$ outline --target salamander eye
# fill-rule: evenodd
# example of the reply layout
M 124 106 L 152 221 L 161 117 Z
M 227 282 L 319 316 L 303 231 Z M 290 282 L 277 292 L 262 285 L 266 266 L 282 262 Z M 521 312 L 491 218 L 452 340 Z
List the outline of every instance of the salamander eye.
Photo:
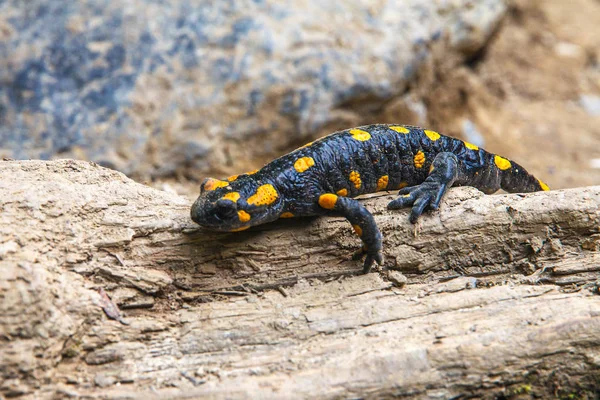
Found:
M 216 204 L 215 213 L 216 217 L 221 220 L 226 220 L 231 219 L 237 216 L 237 208 L 236 204 L 232 201 L 228 200 L 218 200 Z

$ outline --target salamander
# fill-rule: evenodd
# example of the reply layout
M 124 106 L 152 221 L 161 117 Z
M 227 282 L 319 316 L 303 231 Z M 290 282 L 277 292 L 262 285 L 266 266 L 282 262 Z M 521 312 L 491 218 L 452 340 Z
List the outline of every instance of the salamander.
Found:
M 374 263 L 383 265 L 382 236 L 372 215 L 355 197 L 365 194 L 383 191 L 399 190 L 399 196 L 388 204 L 388 210 L 412 206 L 409 219 L 414 224 L 426 209 L 437 210 L 443 196 L 451 186 L 474 186 L 488 195 L 502 188 L 510 193 L 549 190 L 548 186 L 530 174 L 520 165 L 506 158 L 486 151 L 473 144 L 415 126 L 386 124 L 376 124 L 339 131 L 307 144 L 267 164 L 259 170 L 222 179 L 207 178 L 201 184 L 200 195 L 191 208 L 191 219 L 208 230 L 235 232 L 282 218 L 322 215 L 329 216 L 343 216 L 348 220 L 363 243 L 362 254 L 366 256 L 363 266 L 363 273 L 369 272 Z

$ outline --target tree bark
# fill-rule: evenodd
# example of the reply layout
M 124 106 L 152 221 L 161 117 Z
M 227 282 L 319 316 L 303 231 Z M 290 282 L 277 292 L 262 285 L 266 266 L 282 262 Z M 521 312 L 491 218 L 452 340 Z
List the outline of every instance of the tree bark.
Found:
M 71 396 L 119 398 L 124 397 L 306 398 L 387 397 L 395 395 L 446 398 L 458 396 L 594 396 L 600 383 L 600 305 L 598 294 L 600 263 L 600 186 L 526 194 L 486 196 L 472 188 L 452 188 L 439 211 L 424 216 L 415 227 L 407 222 L 407 211 L 388 211 L 385 207 L 393 196 L 381 195 L 363 200 L 384 234 L 385 270 L 355 276 L 362 266 L 350 256 L 361 245 L 347 222 L 341 218 L 288 219 L 232 235 L 201 232 L 189 218 L 190 200 L 136 183 L 119 173 L 84 161 L 0 161 L 0 397 L 49 398 Z

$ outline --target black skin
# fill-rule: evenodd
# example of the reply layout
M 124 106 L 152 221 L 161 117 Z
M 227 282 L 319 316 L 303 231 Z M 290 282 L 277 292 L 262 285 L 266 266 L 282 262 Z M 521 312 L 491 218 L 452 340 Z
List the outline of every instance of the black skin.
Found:
M 364 245 L 362 251 L 366 256 L 362 272 L 368 273 L 374 263 L 383 264 L 382 236 L 371 213 L 353 197 L 382 190 L 400 189 L 398 198 L 388 204 L 389 210 L 412 206 L 409 220 L 414 224 L 426 209 L 437 210 L 447 189 L 453 186 L 473 186 L 489 194 L 501 189 L 511 193 L 547 190 L 549 188 L 517 164 L 456 139 L 411 126 L 377 124 L 336 132 L 272 161 L 257 172 L 223 180 L 206 179 L 201 187 L 201 194 L 190 210 L 192 219 L 205 228 L 218 231 L 236 231 L 291 215 L 295 217 L 320 215 L 343 216 L 355 227 Z M 271 198 L 262 205 L 250 200 L 259 186 L 270 185 Z M 314 163 L 302 171 L 297 171 L 297 160 L 305 157 L 311 157 Z M 378 179 L 388 176 L 387 185 L 378 187 Z M 352 172 L 360 174 L 360 181 L 349 179 Z

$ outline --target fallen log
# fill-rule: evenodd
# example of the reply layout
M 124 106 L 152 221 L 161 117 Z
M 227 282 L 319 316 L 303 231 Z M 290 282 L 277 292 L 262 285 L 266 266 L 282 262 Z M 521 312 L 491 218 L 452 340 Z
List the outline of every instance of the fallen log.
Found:
M 350 257 L 360 244 L 347 221 L 337 218 L 286 220 L 232 235 L 203 232 L 188 218 L 191 200 L 139 184 L 119 173 L 84 161 L 0 161 L 0 351 L 0 395 L 37 398 L 63 396 L 140 397 L 157 396 L 270 397 L 383 397 L 413 394 L 424 397 L 489 396 L 530 393 L 544 395 L 595 393 L 600 375 L 600 306 L 597 295 L 600 266 L 600 186 L 520 195 L 484 195 L 472 188 L 455 188 L 448 194 L 439 212 L 426 215 L 415 227 L 407 222 L 407 212 L 386 211 L 389 194 L 363 200 L 383 232 L 387 271 L 355 277 L 361 266 Z

